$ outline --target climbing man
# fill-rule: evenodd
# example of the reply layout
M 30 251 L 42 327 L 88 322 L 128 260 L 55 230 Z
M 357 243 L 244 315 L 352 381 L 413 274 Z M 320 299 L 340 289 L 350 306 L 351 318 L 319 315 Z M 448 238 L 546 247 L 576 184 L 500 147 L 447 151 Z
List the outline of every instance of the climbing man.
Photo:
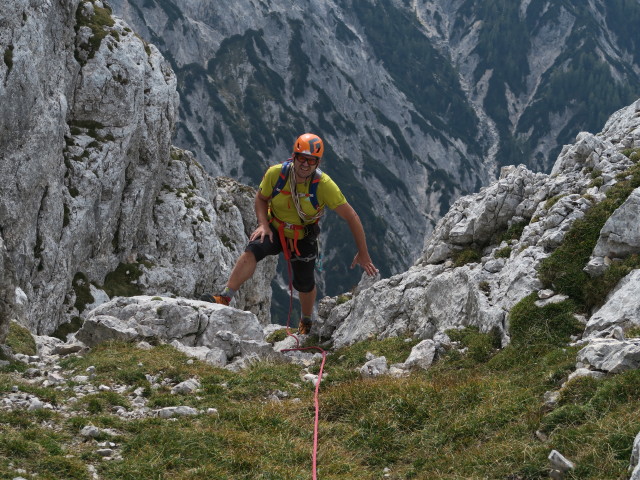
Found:
M 276 255 L 283 251 L 286 260 L 290 262 L 293 275 L 292 284 L 299 294 L 302 316 L 299 323 L 298 334 L 309 334 L 312 324 L 312 317 L 316 296 L 314 269 L 318 252 L 317 239 L 319 232 L 318 222 L 324 211 L 324 207 L 328 206 L 347 222 L 358 249 L 350 268 L 360 265 L 371 277 L 378 272 L 369 255 L 364 230 L 358 215 L 348 202 L 334 181 L 318 168 L 324 152 L 323 142 L 316 134 L 304 133 L 294 142 L 292 157 L 286 162 L 272 166 L 266 171 L 255 197 L 255 210 L 258 223 L 243 254 L 238 258 L 224 290 L 218 295 L 204 294 L 201 299 L 227 305 L 244 282 L 251 278 L 255 271 L 258 262 L 268 255 Z

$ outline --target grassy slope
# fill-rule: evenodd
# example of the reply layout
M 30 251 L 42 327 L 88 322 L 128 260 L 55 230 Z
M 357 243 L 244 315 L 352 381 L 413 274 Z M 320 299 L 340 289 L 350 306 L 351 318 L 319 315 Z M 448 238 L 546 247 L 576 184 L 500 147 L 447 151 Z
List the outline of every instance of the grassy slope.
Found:
M 457 339 L 470 348 L 465 355 L 451 349 L 432 370 L 400 379 L 385 377 L 368 381 L 360 380 L 353 368 L 364 364 L 366 351 L 386 355 L 390 363 L 405 359 L 413 343 L 399 339 L 365 342 L 329 356 L 321 393 L 319 479 L 376 479 L 388 466 L 392 478 L 478 479 L 483 478 L 545 478 L 548 473 L 546 456 L 554 447 L 577 464 L 575 475 L 567 478 L 616 479 L 625 473 L 634 436 L 640 429 L 640 372 L 632 371 L 600 381 L 585 379 L 573 382 L 563 392 L 559 407 L 552 411 L 543 409 L 543 392 L 558 388 L 575 365 L 575 349 L 554 346 L 551 340 L 539 338 L 539 344 L 494 351 L 489 337 L 470 330 Z M 312 387 L 300 380 L 300 368 L 291 365 L 261 364 L 238 375 L 197 362 L 189 364 L 184 356 L 166 345 L 147 352 L 125 344 L 110 344 L 94 349 L 88 356 L 65 359 L 64 366 L 82 373 L 89 364 L 97 366 L 96 384 L 128 384 L 131 390 L 145 386 L 150 408 L 187 404 L 202 409 L 217 407 L 220 416 L 203 415 L 172 421 L 155 418 L 125 421 L 112 414 L 114 405 L 129 406 L 129 399 L 110 391 L 82 398 L 74 408 L 77 415 L 68 419 L 54 412 L 0 412 L 0 478 L 12 478 L 8 464 L 38 473 L 40 478 L 90 478 L 82 465 L 92 462 L 103 479 L 199 479 L 309 479 L 313 413 Z M 124 460 L 105 462 L 98 459 L 94 442 L 78 442 L 78 431 L 89 423 L 121 432 L 111 440 L 117 443 Z M 199 395 L 170 395 L 169 388 L 152 391 L 144 373 L 156 374 L 180 381 L 197 375 L 204 386 Z M 0 391 L 7 392 L 13 384 L 52 403 L 62 404 L 72 393 L 28 386 L 7 372 L 0 374 Z M 278 404 L 266 400 L 274 390 L 286 391 L 291 395 Z M 534 431 L 543 430 L 550 438 L 545 444 L 536 438 Z

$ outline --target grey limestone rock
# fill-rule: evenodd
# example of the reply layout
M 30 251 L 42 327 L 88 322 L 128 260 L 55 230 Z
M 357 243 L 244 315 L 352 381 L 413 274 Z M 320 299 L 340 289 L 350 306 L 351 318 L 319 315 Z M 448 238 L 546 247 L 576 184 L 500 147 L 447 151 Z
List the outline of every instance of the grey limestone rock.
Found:
M 606 300 L 604 305 L 597 310 L 589 319 L 584 333 L 585 337 L 598 337 L 609 333 L 616 327 L 621 327 L 627 329 L 636 326 L 640 326 L 640 303 L 638 300 L 638 293 L 640 290 L 640 270 L 634 270 L 622 279 L 614 290 L 609 295 Z
M 618 174 L 632 166 L 633 162 L 619 151 L 623 148 L 639 148 L 640 126 L 637 103 L 615 113 L 602 134 L 579 133 L 574 144 L 564 147 L 550 175 L 532 173 L 524 167 L 505 167 L 499 180 L 475 194 L 458 199 L 427 239 L 423 253 L 411 269 L 388 279 L 383 279 L 362 290 L 349 301 L 340 305 L 324 299 L 319 320 L 320 331 L 331 336 L 335 346 L 347 345 L 370 337 L 382 338 L 393 335 L 412 335 L 421 339 L 428 339 L 449 328 L 476 326 L 485 332 L 495 329 L 501 334 L 503 344 L 508 343 L 508 311 L 525 296 L 543 289 L 536 269 L 562 243 L 567 232 L 595 203 L 604 199 L 605 193 L 618 179 Z M 586 333 L 595 335 L 603 329 L 606 335 L 615 324 L 625 328 L 637 324 L 635 275 L 631 274 L 619 286 L 605 306 L 594 314 Z M 635 227 L 625 228 L 627 221 L 634 221 L 635 192 L 628 202 L 627 213 L 618 212 L 620 222 L 614 215 L 603 232 L 625 246 L 635 245 Z M 454 253 L 474 248 L 480 258 L 475 262 L 457 267 L 452 260 Z M 520 226 L 522 232 L 518 238 L 500 241 L 501 234 L 510 228 Z M 593 185 L 592 171 L 597 171 L 605 179 L 600 187 Z M 632 133 L 621 137 L 614 124 Z M 508 256 L 497 257 L 497 253 L 509 247 Z M 544 302 L 564 300 L 561 295 Z
M 252 313 L 225 306 L 194 300 L 165 298 L 144 296 L 135 297 L 118 297 L 94 309 L 88 316 L 80 330 L 75 335 L 76 339 L 91 347 L 110 340 L 135 341 L 148 341 L 154 343 L 169 343 L 186 354 L 216 366 L 223 367 L 235 362 L 237 368 L 241 359 L 254 359 L 281 358 L 264 339 L 262 328 L 256 316 Z
M 592 339 L 589 344 L 580 350 L 577 355 L 577 362 L 601 371 L 611 373 L 620 373 L 624 371 L 640 368 L 640 339 L 621 340 L 613 339 Z
M 630 465 L 629 470 L 632 470 L 632 472 L 629 480 L 640 480 L 640 433 L 638 433 L 634 440 L 632 452 L 630 461 Z
M 222 287 L 256 220 L 252 210 L 253 192 L 231 180 L 214 180 L 206 174 L 190 153 L 170 148 L 176 125 L 178 102 L 175 73 L 156 48 L 140 39 L 124 21 L 113 15 L 109 6 L 96 0 L 62 2 L 9 2 L 3 12 L 2 44 L 13 46 L 11 70 L 1 61 L 0 106 L 0 224 L 0 260 L 3 273 L 0 283 L 0 340 L 8 327 L 4 317 L 12 317 L 35 333 L 48 335 L 61 325 L 106 301 L 106 279 L 120 265 L 132 265 L 141 273 L 132 286 L 141 293 L 178 295 L 192 298 Z M 266 324 L 270 307 L 270 280 L 275 268 L 273 261 L 262 263 L 256 276 L 238 296 L 237 306 L 252 311 Z M 16 309 L 13 291 L 22 291 L 21 305 Z
M 640 187 L 635 189 L 627 199 L 609 218 L 602 229 L 597 243 L 593 251 L 591 263 L 599 263 L 604 262 L 604 258 L 614 259 L 615 258 L 623 259 L 632 254 L 636 254 L 640 253 Z
M 427 370 L 430 367 L 436 357 L 437 349 L 437 343 L 430 339 L 426 339 L 414 346 L 409 356 L 405 361 L 402 366 L 407 369 L 418 368 Z

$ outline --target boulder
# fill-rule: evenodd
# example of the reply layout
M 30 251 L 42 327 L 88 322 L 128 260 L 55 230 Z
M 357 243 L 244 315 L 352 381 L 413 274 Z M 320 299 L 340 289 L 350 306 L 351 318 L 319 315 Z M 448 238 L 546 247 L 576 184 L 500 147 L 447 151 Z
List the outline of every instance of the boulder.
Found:
M 624 329 L 640 326 L 640 302 L 638 302 L 638 293 L 640 290 L 640 268 L 633 271 L 623 278 L 612 292 L 608 296 L 604 305 L 597 310 L 589 319 L 586 326 L 584 334 L 585 337 L 597 337 L 607 335 L 612 332 L 614 328 L 618 326 Z
M 74 338 L 90 347 L 112 340 L 137 342 L 144 341 L 152 343 L 170 343 L 185 353 L 217 366 L 224 367 L 241 358 L 248 357 L 262 359 L 280 357 L 264 339 L 261 325 L 254 314 L 226 306 L 195 300 L 137 296 L 135 297 L 118 297 L 98 307 L 91 312 Z
M 598 339 L 593 340 L 586 346 L 579 351 L 577 355 L 577 362 L 584 365 L 600 371 L 611 373 L 620 373 L 624 371 L 640 368 L 640 339 L 625 340 L 609 339 Z
M 408 369 L 428 369 L 432 364 L 435 358 L 437 350 L 436 342 L 430 339 L 426 339 L 414 346 L 409 356 L 402 365 L 403 368 Z

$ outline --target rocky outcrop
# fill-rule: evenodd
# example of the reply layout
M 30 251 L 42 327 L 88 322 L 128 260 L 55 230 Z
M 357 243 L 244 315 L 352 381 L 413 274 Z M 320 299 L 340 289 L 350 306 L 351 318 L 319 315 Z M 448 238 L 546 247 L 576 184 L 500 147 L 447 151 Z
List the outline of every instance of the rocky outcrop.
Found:
M 170 343 L 186 353 L 220 367 L 224 367 L 236 360 L 244 363 L 249 355 L 260 359 L 273 358 L 277 355 L 269 344 L 265 342 L 262 328 L 256 316 L 252 313 L 202 301 L 158 297 L 138 296 L 128 298 L 120 297 L 102 305 L 91 311 L 80 330 L 75 335 L 75 339 L 90 347 L 98 345 L 104 342 L 116 340 L 134 342 L 146 341 L 153 344 Z
M 140 291 L 149 295 L 166 294 L 191 298 L 205 292 L 218 292 L 223 289 L 236 259 L 244 250 L 248 237 L 256 224 L 254 208 L 254 190 L 231 179 L 221 177 L 214 179 L 207 174 L 189 152 L 173 148 L 163 184 L 154 204 L 152 222 L 146 234 L 146 239 L 138 246 L 137 255 L 147 260 L 137 281 Z M 270 322 L 271 291 L 270 283 L 275 271 L 276 257 L 270 257 L 259 263 L 254 277 L 245 283 L 236 298 L 235 307 L 253 312 L 263 325 Z
M 420 253 L 421 242 L 458 196 L 477 190 L 495 179 L 497 166 L 521 162 L 533 171 L 550 171 L 560 149 L 605 112 L 614 110 L 638 91 L 640 67 L 633 48 L 634 6 L 603 2 L 542 6 L 530 1 L 509 4 L 496 16 L 493 5 L 443 0 L 410 1 L 316 2 L 265 1 L 239 0 L 232 2 L 111 0 L 115 10 L 170 58 L 180 79 L 181 109 L 176 144 L 194 151 L 209 172 L 233 176 L 256 185 L 267 163 L 287 159 L 302 117 L 327 141 L 326 171 L 331 175 L 349 171 L 344 177 L 345 193 L 365 222 L 376 262 L 386 277 L 407 270 Z M 326 259 L 337 259 L 338 276 L 320 275 L 326 293 L 333 296 L 351 288 L 358 280 L 347 267 L 353 254 L 343 254 L 343 244 L 350 241 L 349 232 L 326 221 L 324 228 L 332 231 L 321 244 Z
M 485 332 L 495 328 L 501 332 L 504 343 L 508 342 L 508 312 L 522 298 L 543 288 L 536 271 L 540 263 L 561 245 L 568 230 L 591 206 L 605 198 L 605 192 L 621 178 L 620 174 L 634 165 L 634 161 L 620 152 L 625 148 L 640 148 L 640 100 L 614 114 L 601 134 L 580 133 L 575 144 L 565 146 L 550 175 L 532 173 L 523 166 L 504 168 L 500 180 L 476 194 L 458 199 L 438 224 L 432 236 L 427 239 L 423 254 L 413 267 L 404 273 L 375 283 L 370 287 L 361 289 L 346 303 L 323 300 L 318 331 L 324 337 L 330 336 L 336 346 L 347 345 L 372 336 L 383 337 L 408 333 L 425 340 L 446 329 L 473 325 Z M 616 325 L 632 326 L 637 324 L 637 301 L 632 293 L 637 284 L 635 273 L 621 283 L 618 289 L 600 311 L 593 314 L 587 334 Z M 634 194 L 614 214 L 603 230 L 596 252 L 606 243 L 602 238 L 624 238 L 627 246 L 621 254 L 640 253 L 634 246 L 634 227 L 627 229 L 624 222 L 633 210 Z
M 624 203 L 614 213 L 607 221 L 602 229 L 591 259 L 586 270 L 593 275 L 598 275 L 603 273 L 612 261 L 625 258 L 640 251 L 640 188 L 636 188 Z
M 590 343 L 578 352 L 577 359 L 580 368 L 585 368 L 601 372 L 612 373 L 620 373 L 627 370 L 635 370 L 640 368 L 640 339 L 619 340 L 615 339 L 593 339 Z
M 63 6 L 47 3 L 38 6 L 12 1 L 12 11 L 5 18 L 12 22 L 10 44 L 14 46 L 12 70 L 5 76 L 1 92 L 3 161 L 0 167 L 0 215 L 2 219 L 4 240 L 21 286 L 29 299 L 28 320 L 30 330 L 50 333 L 63 319 L 62 308 L 75 272 L 87 272 L 92 280 L 101 280 L 131 253 L 151 213 L 167 160 L 178 101 L 175 76 L 156 48 L 145 44 L 122 22 L 110 16 L 110 11 L 100 3 L 71 1 Z
M 175 73 L 155 47 L 143 41 L 123 20 L 113 16 L 110 7 L 99 0 L 73 1 L 64 4 L 11 2 L 3 13 L 4 27 L 0 33 L 1 44 L 12 46 L 0 66 L 0 156 L 0 213 L 3 272 L 2 285 L 3 312 L 14 300 L 16 288 L 20 291 L 21 322 L 33 332 L 47 335 L 72 319 L 82 319 L 89 309 L 114 296 L 141 293 L 178 295 L 192 297 L 221 288 L 255 221 L 251 205 L 254 192 L 230 180 L 211 180 L 188 152 L 170 149 L 178 107 Z M 237 305 L 255 312 L 263 323 L 269 322 L 270 282 L 275 263 L 265 262 L 255 278 L 239 296 Z M 3 319 L 0 338 L 7 324 Z

